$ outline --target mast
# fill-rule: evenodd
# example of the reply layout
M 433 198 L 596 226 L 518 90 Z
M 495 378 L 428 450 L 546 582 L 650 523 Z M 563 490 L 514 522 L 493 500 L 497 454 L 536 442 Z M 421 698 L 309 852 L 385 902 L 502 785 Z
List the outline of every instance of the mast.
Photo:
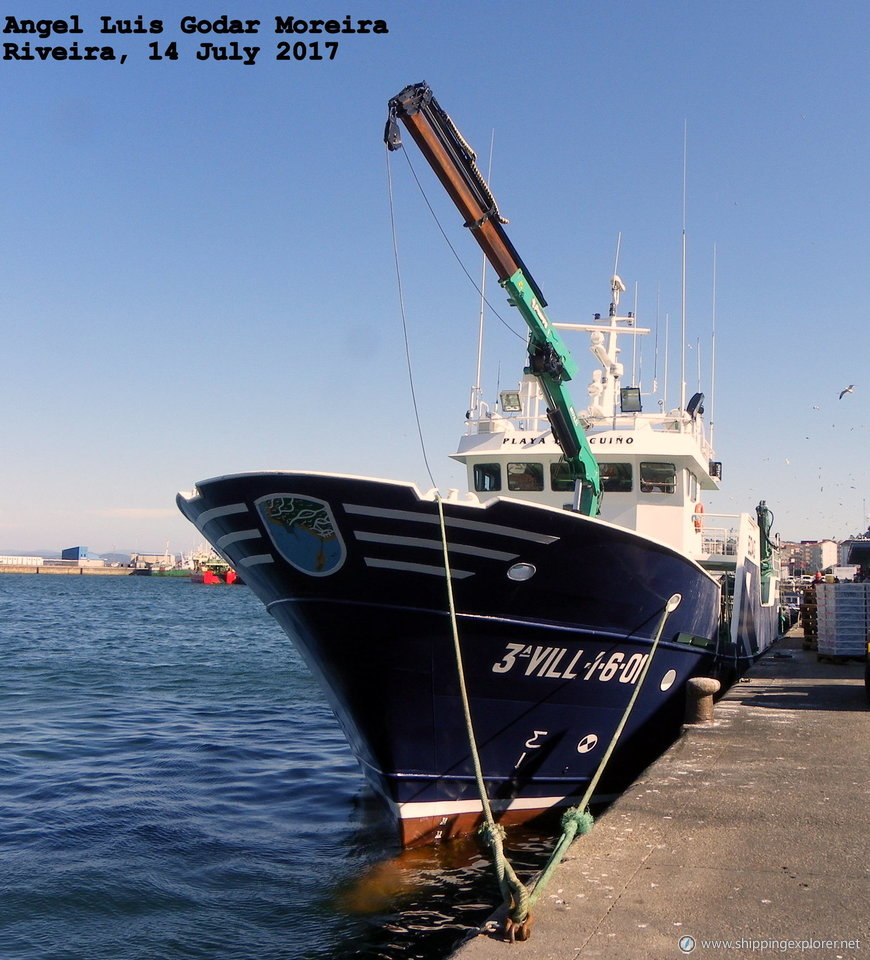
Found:
M 478 339 L 476 365 L 475 379 L 471 397 L 470 412 L 475 415 L 479 410 L 482 393 L 482 370 L 485 321 L 485 298 L 487 267 L 487 262 L 485 254 L 482 258 L 479 313 L 478 324 Z M 494 129 L 491 136 L 488 175 L 488 179 L 491 180 L 494 142 Z
M 714 439 L 714 414 L 716 359 L 716 321 L 717 299 L 717 248 L 714 242 L 713 251 L 712 278 L 712 323 L 711 346 L 711 377 L 709 411 L 710 443 L 712 448 Z
M 682 201 L 682 240 L 681 263 L 681 373 L 680 410 L 685 410 L 686 404 L 686 272 L 686 185 L 687 159 L 687 121 L 684 121 L 683 168 Z

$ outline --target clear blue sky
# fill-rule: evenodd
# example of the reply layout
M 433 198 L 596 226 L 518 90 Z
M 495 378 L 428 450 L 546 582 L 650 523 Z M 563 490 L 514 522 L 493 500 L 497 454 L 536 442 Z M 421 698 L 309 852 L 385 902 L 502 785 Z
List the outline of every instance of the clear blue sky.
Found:
M 88 545 L 93 550 L 187 551 L 199 538 L 174 507 L 174 493 L 212 475 L 255 469 L 327 470 L 414 480 L 428 487 L 408 393 L 391 239 L 383 129 L 387 100 L 409 83 L 425 80 L 481 155 L 494 138 L 493 186 L 516 246 L 543 289 L 554 320 L 581 320 L 606 309 L 617 234 L 623 235 L 619 269 L 645 325 L 670 316 L 671 373 L 677 370 L 684 126 L 687 131 L 689 390 L 694 392 L 701 349 L 701 389 L 710 394 L 713 248 L 717 251 L 715 443 L 724 467 L 724 486 L 706 508 L 734 513 L 767 499 L 784 539 L 840 538 L 864 529 L 868 474 L 868 287 L 869 8 L 863 2 L 596 0 L 526 3 L 483 0 L 199 3 L 186 7 L 147 0 L 125 13 L 165 21 L 161 35 L 99 35 L 100 16 L 118 5 L 46 2 L 15 4 L 17 18 L 80 17 L 83 36 L 0 36 L 2 43 L 113 45 L 121 62 L 0 61 L 2 144 L 2 427 L 0 431 L 0 553 Z M 402 154 L 395 154 L 392 177 L 415 378 L 429 460 L 443 489 L 463 483 L 449 455 L 460 435 L 474 369 L 478 301 L 423 205 Z M 274 16 L 384 18 L 388 35 L 340 35 L 334 61 L 278 61 Z M 522 343 L 494 325 L 487 343 L 485 389 L 515 382 L 523 362 Z M 407 151 L 448 233 L 475 277 L 480 255 L 413 146 Z M 260 34 L 232 38 L 181 33 L 183 14 L 261 19 Z M 197 61 L 200 42 L 260 45 L 255 63 Z M 176 41 L 179 60 L 149 61 L 150 45 Z M 580 402 L 588 379 L 586 343 L 578 343 Z M 646 386 L 652 378 L 652 353 L 643 359 Z

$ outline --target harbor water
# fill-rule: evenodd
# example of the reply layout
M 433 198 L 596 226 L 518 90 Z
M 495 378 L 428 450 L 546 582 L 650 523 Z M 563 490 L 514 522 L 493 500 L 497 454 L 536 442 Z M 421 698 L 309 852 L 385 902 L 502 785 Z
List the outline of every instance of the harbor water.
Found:
M 487 916 L 499 898 L 489 864 L 474 840 L 453 842 L 438 850 L 400 853 L 378 802 L 370 795 L 320 690 L 288 640 L 245 586 L 202 586 L 176 578 L 0 576 L 0 938 L 4 960 L 322 960 L 443 957 Z M 541 844 L 531 834 L 524 846 L 532 866 Z

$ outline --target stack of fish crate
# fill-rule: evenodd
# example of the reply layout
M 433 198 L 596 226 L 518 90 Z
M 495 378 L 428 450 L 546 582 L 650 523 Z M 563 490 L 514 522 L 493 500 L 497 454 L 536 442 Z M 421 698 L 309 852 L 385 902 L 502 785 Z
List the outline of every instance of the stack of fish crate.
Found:
M 847 583 L 822 583 L 817 585 L 818 649 L 819 658 L 848 658 L 865 656 L 868 632 L 870 628 L 870 583 Z
M 800 600 L 799 615 L 799 623 L 803 630 L 803 650 L 816 650 L 818 625 L 817 614 L 817 600 L 815 587 L 811 585 L 804 590 Z

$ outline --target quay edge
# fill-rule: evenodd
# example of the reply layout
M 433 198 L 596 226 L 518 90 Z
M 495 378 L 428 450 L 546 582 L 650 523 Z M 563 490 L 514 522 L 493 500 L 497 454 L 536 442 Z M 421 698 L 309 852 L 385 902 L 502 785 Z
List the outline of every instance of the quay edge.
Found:
M 114 575 L 118 576 L 129 575 L 135 571 L 131 568 L 119 567 L 56 566 L 50 565 L 31 566 L 15 565 L 0 565 L 0 574 L 8 573 L 13 574 L 65 575 Z
M 579 960 L 719 955 L 729 941 L 728 958 L 756 958 L 762 948 L 779 954 L 856 960 L 870 949 L 870 910 L 868 904 L 870 833 L 866 828 L 870 718 L 863 680 L 864 664 L 856 660 L 834 665 L 818 661 L 815 652 L 801 650 L 802 632 L 794 629 L 716 704 L 714 722 L 691 726 L 601 817 L 590 834 L 574 842 L 533 911 L 534 924 L 529 942 L 511 945 L 487 930 L 456 949 L 453 960 L 500 960 L 521 951 L 526 960 Z M 498 914 L 486 926 L 494 929 Z

